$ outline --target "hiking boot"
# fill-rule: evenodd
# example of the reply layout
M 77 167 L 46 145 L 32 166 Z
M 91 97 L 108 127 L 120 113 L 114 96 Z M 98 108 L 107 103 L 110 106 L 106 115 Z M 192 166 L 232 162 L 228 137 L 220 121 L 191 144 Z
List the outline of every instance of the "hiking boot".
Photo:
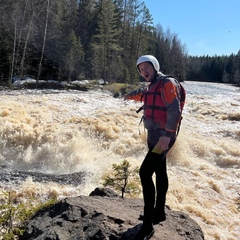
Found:
M 134 238 L 134 240 L 146 240 L 150 239 L 153 235 L 155 231 L 152 224 L 150 225 L 143 224 L 140 229 L 139 231 Z
M 161 214 L 157 214 L 155 213 L 153 217 L 153 224 L 155 225 L 166 220 L 166 217 L 165 212 Z M 144 219 L 144 215 L 142 214 L 140 214 L 138 220 L 139 220 L 143 221 Z
M 138 220 L 143 221 L 144 219 L 144 215 L 142 214 L 140 214 L 138 218 Z
M 154 215 L 153 220 L 153 224 L 155 225 L 160 223 L 161 222 L 165 221 L 166 220 L 166 216 L 165 213 L 164 214 L 156 215 Z

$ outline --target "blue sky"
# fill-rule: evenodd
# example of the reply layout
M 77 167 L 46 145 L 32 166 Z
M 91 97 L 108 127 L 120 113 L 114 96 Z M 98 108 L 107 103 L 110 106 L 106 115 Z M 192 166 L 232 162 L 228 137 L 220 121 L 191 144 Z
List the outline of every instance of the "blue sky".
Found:
M 212 56 L 215 55 L 224 55 L 237 54 L 240 49 L 240 0 L 143 0 L 150 11 L 153 18 L 154 25 L 160 23 L 165 31 L 168 27 L 172 33 L 178 34 L 178 38 L 182 44 L 186 44 L 187 50 L 189 55 L 199 56 L 208 55 Z

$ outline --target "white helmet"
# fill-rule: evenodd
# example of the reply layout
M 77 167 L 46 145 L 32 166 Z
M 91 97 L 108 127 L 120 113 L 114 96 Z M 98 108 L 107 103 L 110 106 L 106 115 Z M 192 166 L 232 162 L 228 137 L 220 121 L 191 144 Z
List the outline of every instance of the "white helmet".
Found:
M 154 56 L 150 55 L 144 55 L 140 57 L 139 57 L 136 64 L 136 65 L 139 72 L 138 65 L 144 62 L 151 62 L 154 68 L 157 72 L 160 71 L 160 65 L 158 61 Z

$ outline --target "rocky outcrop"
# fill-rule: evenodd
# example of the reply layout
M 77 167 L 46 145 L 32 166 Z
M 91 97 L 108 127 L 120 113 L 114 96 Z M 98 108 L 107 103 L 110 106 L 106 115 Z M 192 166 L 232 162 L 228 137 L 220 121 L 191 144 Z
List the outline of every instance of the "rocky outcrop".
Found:
M 132 240 L 142 224 L 138 219 L 139 214 L 143 208 L 143 199 L 121 199 L 109 190 L 96 189 L 90 196 L 81 196 L 73 198 L 67 198 L 48 208 L 41 210 L 30 219 L 26 224 L 26 231 L 20 240 L 44 240 L 79 240 L 108 239 L 113 240 L 118 239 L 125 240 Z M 200 240 L 204 239 L 203 232 L 196 222 L 185 213 L 171 210 L 166 207 L 166 221 L 154 226 L 156 232 L 151 239 L 160 240 L 180 240 L 189 239 Z
M 85 181 L 85 177 L 89 175 L 91 173 L 82 172 L 78 172 L 66 174 L 57 175 L 55 174 L 50 174 L 38 172 L 16 171 L 18 170 L 10 171 L 4 171 L 4 169 L 0 167 L 0 182 L 3 183 L 8 183 L 8 182 L 15 185 L 18 185 L 25 181 L 28 177 L 31 177 L 33 181 L 42 183 L 55 182 L 61 184 L 69 184 L 74 186 L 78 186 Z

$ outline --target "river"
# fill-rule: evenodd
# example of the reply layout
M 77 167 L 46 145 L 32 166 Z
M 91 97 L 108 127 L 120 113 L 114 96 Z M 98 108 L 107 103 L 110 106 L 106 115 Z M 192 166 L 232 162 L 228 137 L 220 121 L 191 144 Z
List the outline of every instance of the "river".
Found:
M 23 196 L 31 193 L 40 197 L 55 195 L 59 198 L 83 195 L 87 195 L 96 187 L 101 186 L 101 178 L 106 172 L 111 171 L 113 163 L 119 163 L 126 159 L 134 166 L 140 166 L 147 149 L 145 144 L 146 134 L 143 125 L 139 125 L 140 115 L 135 112 L 142 105 L 133 101 L 124 101 L 120 98 L 113 98 L 110 93 L 101 90 L 88 92 L 49 90 L 3 90 L 0 96 L 0 170 L 9 171 L 16 170 L 47 173 L 57 175 L 78 172 L 84 172 L 88 174 L 84 182 L 76 186 L 69 184 L 60 184 L 55 182 L 43 183 L 34 181 L 31 177 L 19 185 L 9 182 L 0 183 L 0 192 L 12 188 Z M 204 232 L 206 240 L 216 239 L 223 240 L 232 240 L 239 239 L 240 233 L 240 213 L 236 203 L 240 189 L 240 89 L 229 85 L 213 83 L 195 82 L 185 82 L 183 84 L 187 91 L 187 96 L 180 133 L 174 147 L 168 155 L 169 190 L 167 196 L 167 204 L 172 209 L 186 212 L 200 225 Z

